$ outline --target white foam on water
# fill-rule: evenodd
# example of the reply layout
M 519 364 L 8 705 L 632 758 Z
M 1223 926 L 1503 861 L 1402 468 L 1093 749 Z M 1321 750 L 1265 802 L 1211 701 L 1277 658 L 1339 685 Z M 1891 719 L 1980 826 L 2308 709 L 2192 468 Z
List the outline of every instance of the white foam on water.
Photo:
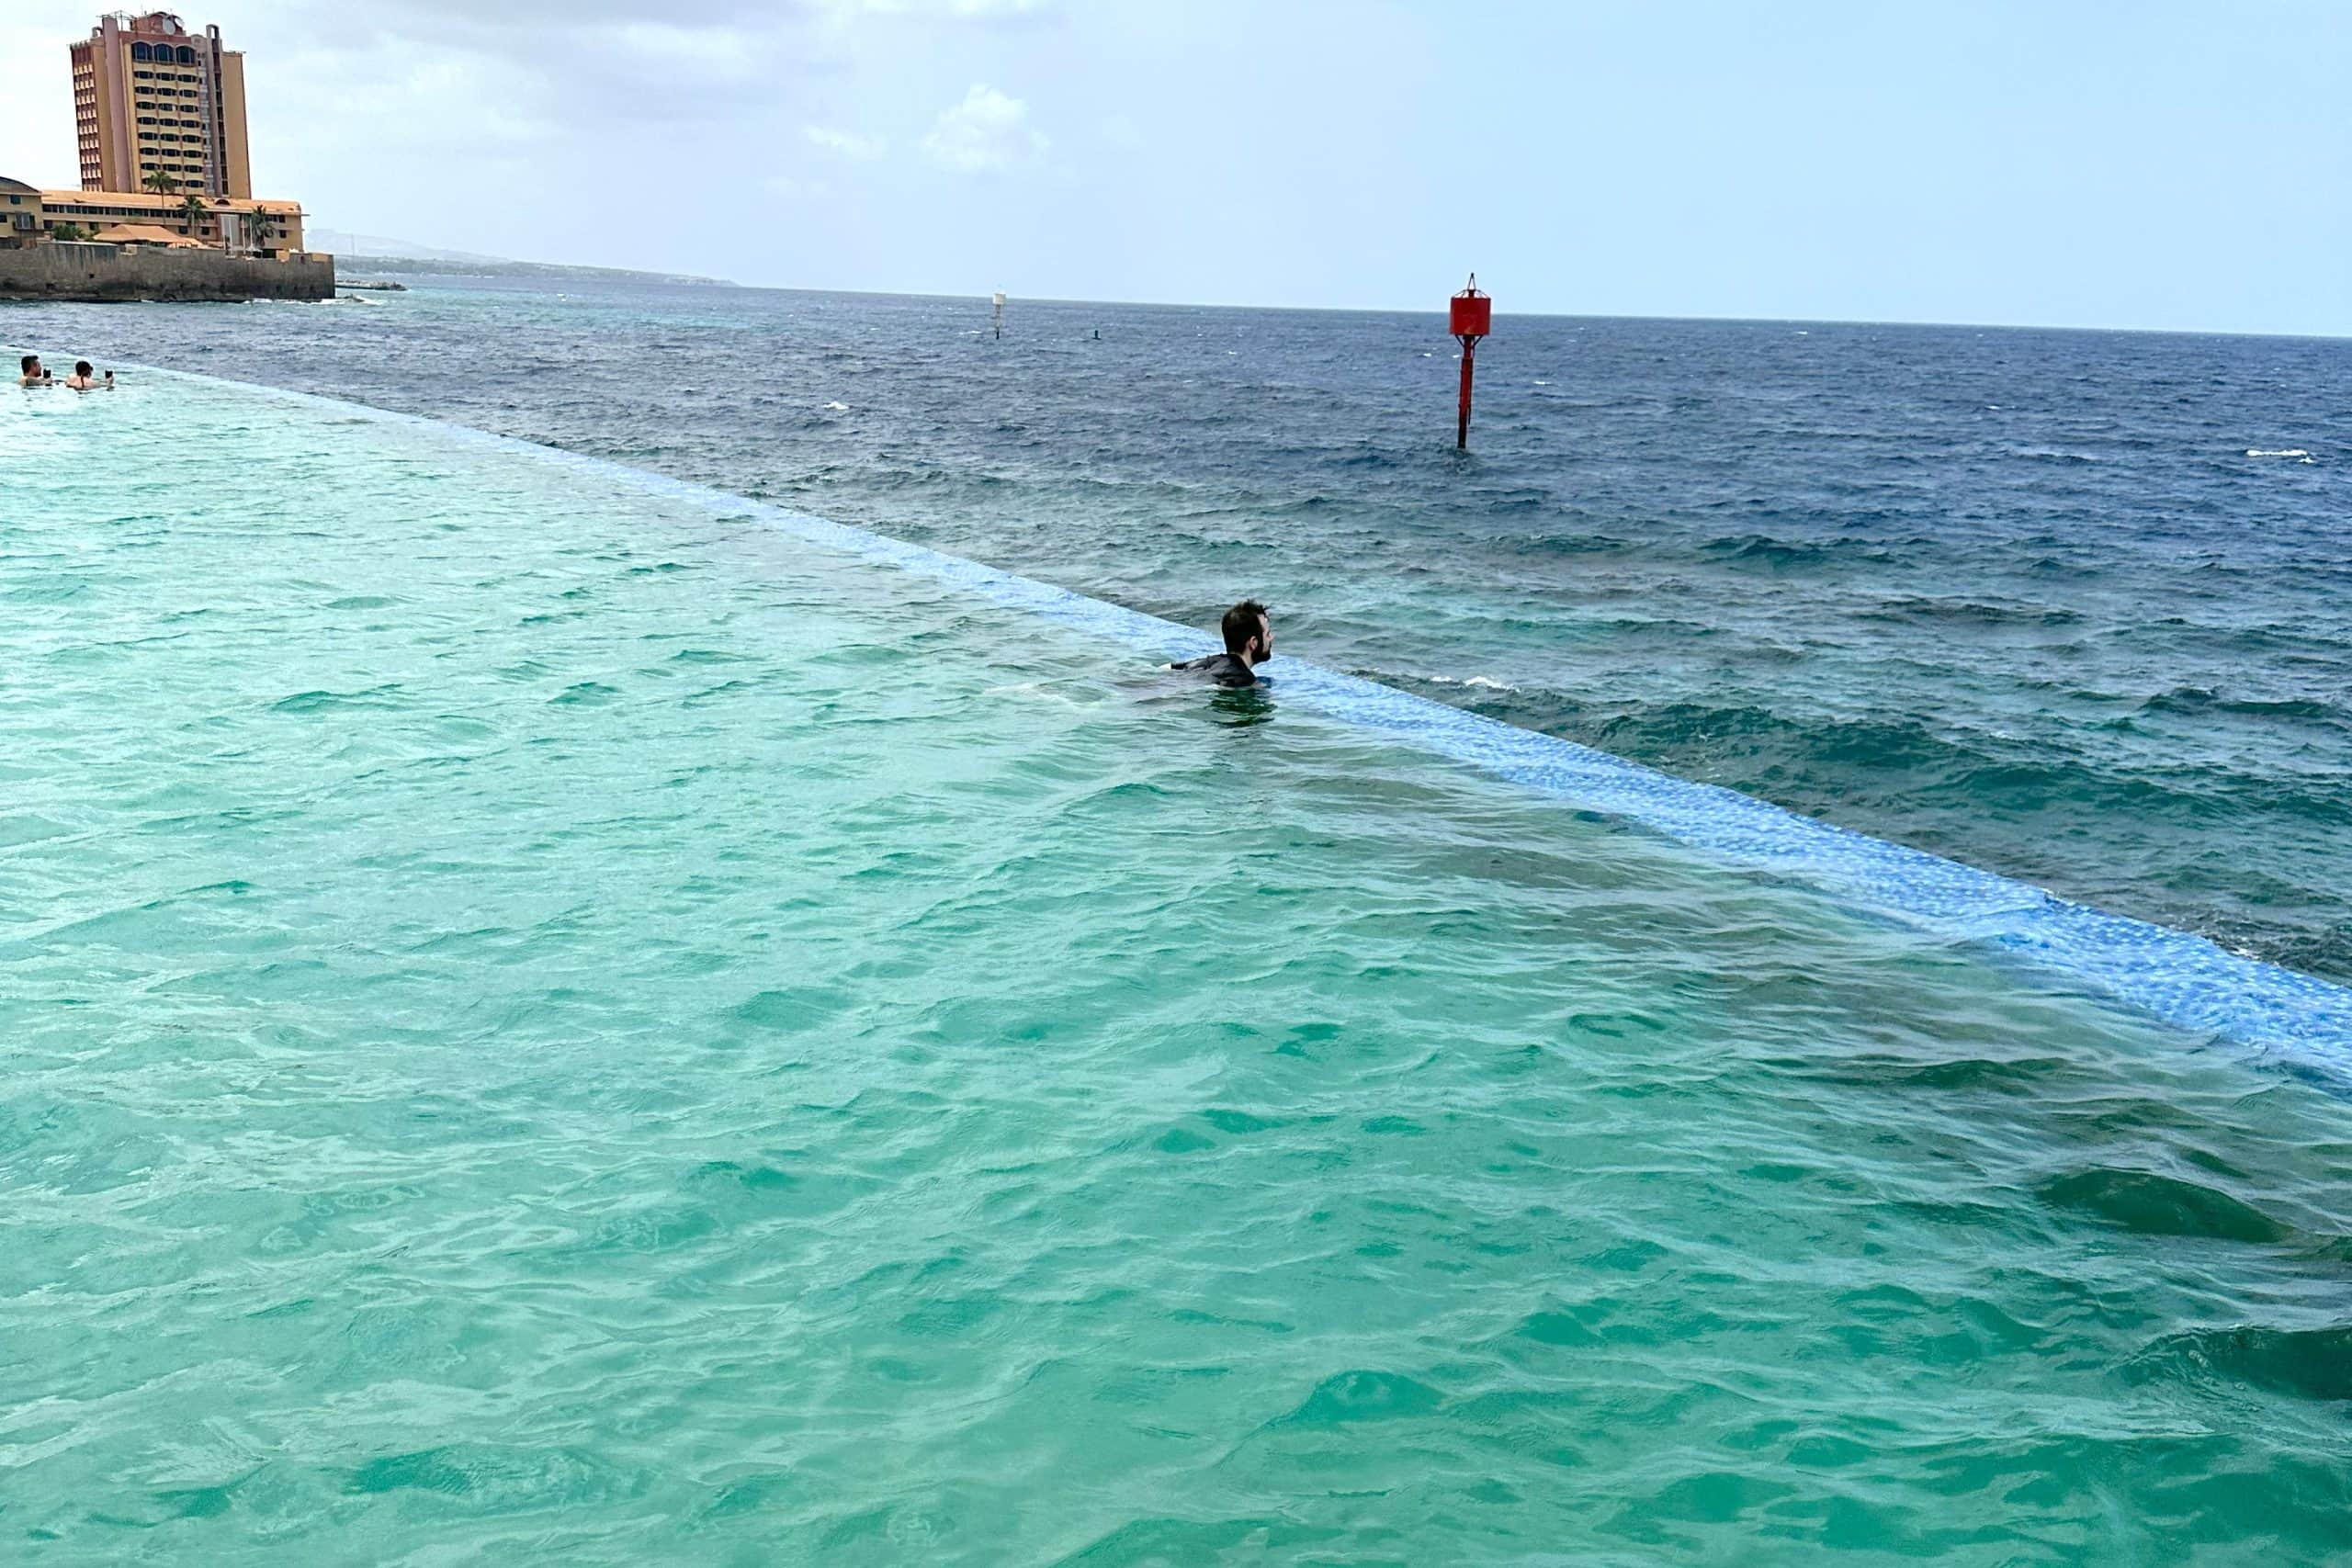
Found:
M 987 688 L 981 694 L 995 697 L 1023 697 L 1047 701 L 1072 707 L 1083 705 L 1069 694 L 1054 688 L 1046 682 L 1040 681 Z
M 1395 672 L 1374 670 L 1368 678 L 1378 680 L 1399 678 L 1435 685 L 1486 689 L 1514 693 L 1518 688 L 1497 679 L 1477 673 L 1465 678 L 1439 673 Z

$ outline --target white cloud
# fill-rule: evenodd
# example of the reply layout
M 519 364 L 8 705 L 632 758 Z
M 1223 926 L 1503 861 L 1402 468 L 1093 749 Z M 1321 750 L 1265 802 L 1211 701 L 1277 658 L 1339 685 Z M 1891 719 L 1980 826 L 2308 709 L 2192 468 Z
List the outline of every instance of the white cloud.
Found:
M 1041 154 L 1051 145 L 1047 138 L 1029 125 L 1027 105 L 994 88 L 976 83 L 959 103 L 942 113 L 922 145 L 933 162 L 947 169 L 966 173 L 998 172 Z
M 810 144 L 824 151 L 853 161 L 870 162 L 882 156 L 888 152 L 888 142 L 884 138 L 866 136 L 837 129 L 812 125 L 805 128 L 804 136 Z
M 345 0 L 281 0 L 277 29 L 314 60 L 339 59 L 338 76 L 362 80 L 417 50 L 470 56 L 485 73 L 511 79 L 539 115 L 571 131 L 594 133 L 639 124 L 682 125 L 758 117 L 776 97 L 779 53 L 792 58 L 789 37 L 805 14 L 802 0 L 784 0 L 765 16 L 752 0 L 379 0 L 354 15 Z M 231 45 L 260 50 L 258 68 L 266 72 L 288 49 L 226 28 Z
M 310 128 L 300 155 L 330 150 L 337 155 L 442 157 L 451 153 L 515 153 L 559 140 L 562 130 L 539 80 L 494 57 L 422 45 L 403 52 L 394 69 L 359 72 L 340 52 L 297 48 L 269 55 L 254 112 L 257 172 L 270 152 L 285 157 L 288 141 L 280 128 L 295 124 Z

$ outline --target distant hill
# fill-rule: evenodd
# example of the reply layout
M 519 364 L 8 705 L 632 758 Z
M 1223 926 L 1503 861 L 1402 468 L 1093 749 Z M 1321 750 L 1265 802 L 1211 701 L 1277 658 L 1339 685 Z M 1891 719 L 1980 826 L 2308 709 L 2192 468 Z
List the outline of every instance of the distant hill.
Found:
M 481 254 L 432 247 L 400 239 L 339 231 L 312 225 L 308 230 L 306 242 L 318 249 L 334 253 L 341 259 L 375 261 L 391 259 L 421 260 L 454 264 L 504 264 L 507 258 Z
M 306 237 L 311 247 L 335 254 L 344 273 L 352 276 L 414 276 L 419 274 L 558 280 L 651 281 L 683 285 L 726 286 L 726 280 L 695 276 L 523 261 L 422 245 L 413 242 L 312 227 Z

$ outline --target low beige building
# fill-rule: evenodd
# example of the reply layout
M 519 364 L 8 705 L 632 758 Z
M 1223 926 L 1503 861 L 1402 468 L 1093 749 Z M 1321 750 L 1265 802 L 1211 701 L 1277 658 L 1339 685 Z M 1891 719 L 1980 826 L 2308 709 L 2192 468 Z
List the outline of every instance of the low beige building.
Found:
M 12 179 L 0 176 L 0 248 L 20 248 L 38 243 L 49 237 L 44 216 L 43 193 L 38 188 Z
M 20 246 L 56 237 L 60 229 L 77 230 L 85 237 L 119 226 L 153 226 L 197 243 L 242 254 L 281 256 L 304 253 L 303 211 L 299 202 L 206 197 L 199 194 L 40 189 L 0 176 L 0 246 Z

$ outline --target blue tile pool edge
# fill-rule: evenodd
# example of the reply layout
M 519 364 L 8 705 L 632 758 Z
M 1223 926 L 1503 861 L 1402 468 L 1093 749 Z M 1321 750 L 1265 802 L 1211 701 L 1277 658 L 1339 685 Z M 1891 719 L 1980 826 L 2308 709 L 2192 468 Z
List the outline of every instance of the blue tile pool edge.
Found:
M 1728 865 L 1804 884 L 1864 911 L 1942 938 L 1984 946 L 2189 1032 L 2222 1038 L 2340 1088 L 2352 1087 L 2352 988 L 2233 953 L 2189 932 L 2108 913 L 1972 866 L 1816 820 L 1729 789 L 1683 780 L 1577 743 L 1540 734 L 1286 656 L 1280 667 L 1281 695 L 1333 718 L 1385 734 L 1577 807 L 1638 824 Z M 1214 649 L 1208 634 L 938 550 L 662 474 L 488 431 L 326 397 L 187 372 L 151 370 L 161 376 L 433 431 L 439 435 L 503 448 L 725 516 L 752 518 L 841 554 L 910 571 L 1165 660 Z

